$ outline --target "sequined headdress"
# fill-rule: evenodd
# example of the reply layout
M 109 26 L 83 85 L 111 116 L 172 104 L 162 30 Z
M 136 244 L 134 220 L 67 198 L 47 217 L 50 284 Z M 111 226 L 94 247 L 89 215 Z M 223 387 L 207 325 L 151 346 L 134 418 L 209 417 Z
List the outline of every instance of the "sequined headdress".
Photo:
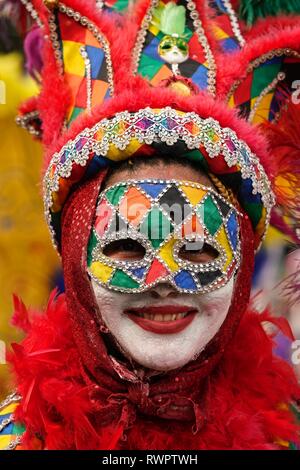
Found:
M 74 188 L 114 162 L 142 155 L 164 154 L 171 149 L 173 155 L 198 162 L 203 170 L 216 176 L 224 185 L 232 190 L 253 224 L 256 249 L 265 234 L 275 202 L 275 195 L 280 195 L 281 208 L 276 210 L 281 219 L 296 229 L 296 197 L 294 189 L 299 186 L 298 161 L 288 162 L 288 154 L 272 153 L 272 141 L 269 123 L 278 130 L 282 123 L 282 114 L 292 103 L 294 81 L 300 60 L 300 25 L 297 16 L 273 16 L 255 22 L 251 1 L 232 2 L 226 0 L 196 1 L 141 0 L 136 2 L 83 0 L 20 0 L 40 30 L 44 40 L 41 96 L 23 106 L 18 121 L 41 138 L 46 148 L 44 190 L 46 216 L 55 241 L 60 250 L 61 215 L 65 203 Z M 279 12 L 269 12 L 267 6 L 262 6 L 262 16 Z

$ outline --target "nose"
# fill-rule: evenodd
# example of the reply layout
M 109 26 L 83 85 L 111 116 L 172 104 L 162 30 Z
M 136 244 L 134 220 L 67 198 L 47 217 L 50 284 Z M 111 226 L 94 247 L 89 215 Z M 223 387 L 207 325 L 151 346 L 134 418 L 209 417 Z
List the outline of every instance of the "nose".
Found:
M 170 284 L 166 282 L 164 283 L 160 283 L 155 286 L 151 288 L 150 293 L 151 297 L 156 299 L 159 298 L 169 298 L 167 297 L 173 298 L 178 296 L 178 293 L 176 289 Z

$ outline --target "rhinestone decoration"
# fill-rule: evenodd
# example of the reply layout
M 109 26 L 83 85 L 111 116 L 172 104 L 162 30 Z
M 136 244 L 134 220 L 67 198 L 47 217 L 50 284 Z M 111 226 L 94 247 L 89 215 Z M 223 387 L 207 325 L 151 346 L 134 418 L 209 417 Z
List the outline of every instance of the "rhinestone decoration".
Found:
M 291 57 L 300 58 L 300 54 L 296 51 L 289 48 L 279 48 L 268 52 L 262 55 L 251 62 L 247 70 L 247 76 L 255 69 L 266 62 L 266 61 L 271 60 L 276 57 L 286 56 Z M 245 79 L 246 77 L 241 78 L 243 79 L 238 79 L 232 86 L 227 96 L 227 101 L 229 102 L 231 98 L 234 94 L 237 89 Z
M 196 33 L 199 43 L 203 50 L 208 70 L 208 74 L 207 89 L 214 97 L 216 93 L 216 68 L 217 70 L 215 59 L 207 37 L 195 2 L 191 0 L 187 0 L 186 5 L 187 10 L 193 22 L 194 29 Z M 138 33 L 136 43 L 133 52 L 133 73 L 136 74 L 139 66 L 143 49 L 146 39 L 148 30 L 154 15 L 155 8 L 157 8 L 159 4 L 159 0 L 151 0 L 150 4 L 142 22 L 141 27 Z M 179 70 L 174 69 L 173 72 L 177 75 L 179 74 Z
M 16 423 L 14 415 L 16 409 L 22 397 L 15 392 L 12 392 L 5 400 L 0 403 L 0 437 L 4 437 L 6 442 L 4 445 L 3 450 L 13 450 L 21 444 L 24 431 L 24 428 L 17 423 Z
M 21 397 L 17 392 L 13 392 L 4 400 L 0 403 L 0 410 L 1 410 L 6 407 L 14 403 L 18 403 L 21 399 Z
M 172 180 L 150 180 L 131 180 L 111 186 L 101 193 L 97 204 L 96 215 L 88 246 L 87 262 L 89 275 L 100 285 L 121 292 L 143 292 L 160 282 L 170 282 L 179 292 L 192 293 L 200 293 L 209 292 L 225 285 L 239 268 L 240 259 L 239 224 L 238 220 L 241 216 L 236 209 L 212 188 L 191 182 Z M 142 253 L 138 260 L 131 259 L 122 260 L 105 254 L 108 246 L 120 240 L 138 242 Z M 205 262 L 193 262 L 181 257 L 180 249 L 201 251 L 204 245 L 208 245 L 216 251 L 216 258 Z
M 86 78 L 87 94 L 87 98 L 86 109 L 90 112 L 91 112 L 92 106 L 92 88 L 91 67 L 91 63 L 85 46 L 81 46 L 80 53 L 84 60 L 86 72 Z
M 246 42 L 241 32 L 241 31 L 238 18 L 232 5 L 230 1 L 231 0 L 222 0 L 222 4 L 223 4 L 226 10 L 229 17 L 233 32 L 241 47 L 245 46 Z
M 275 202 L 270 183 L 264 169 L 257 158 L 246 144 L 238 138 L 235 132 L 228 128 L 222 128 L 218 122 L 211 118 L 203 119 L 195 113 L 185 113 L 168 107 L 161 109 L 142 109 L 135 113 L 131 113 L 127 111 L 116 114 L 114 118 L 102 120 L 93 127 L 84 129 L 75 139 L 68 142 L 58 153 L 54 154 L 44 178 L 44 197 L 46 216 L 49 226 L 53 228 L 51 232 L 54 236 L 60 226 L 59 215 L 72 185 L 81 180 L 92 165 L 98 172 L 100 168 L 108 166 L 111 161 L 124 160 L 139 153 L 143 145 L 161 144 L 172 146 L 178 142 L 183 143 L 185 148 L 180 152 L 183 157 L 194 149 L 198 151 L 199 162 L 204 159 L 211 172 L 219 175 L 223 173 L 235 175 L 240 186 L 239 200 L 247 212 L 247 203 L 255 204 L 259 210 L 259 214 L 254 216 L 249 210 L 249 215 L 258 234 L 258 238 L 262 238 L 269 222 L 270 212 Z
M 254 105 L 249 115 L 248 120 L 249 122 L 253 122 L 255 116 L 262 102 L 263 98 L 267 95 L 274 89 L 275 89 L 278 84 L 286 78 L 286 74 L 283 72 L 279 72 L 275 78 L 268 86 L 264 88 L 264 89 L 256 100 Z
M 38 14 L 31 1 L 29 0 L 20 0 L 22 4 L 23 4 L 27 11 L 33 19 L 37 24 L 38 26 L 42 28 L 43 26 Z
M 26 130 L 32 135 L 40 139 L 42 138 L 41 120 L 40 120 L 38 111 L 34 111 L 21 115 L 20 115 L 15 118 L 15 121 L 17 125 Z

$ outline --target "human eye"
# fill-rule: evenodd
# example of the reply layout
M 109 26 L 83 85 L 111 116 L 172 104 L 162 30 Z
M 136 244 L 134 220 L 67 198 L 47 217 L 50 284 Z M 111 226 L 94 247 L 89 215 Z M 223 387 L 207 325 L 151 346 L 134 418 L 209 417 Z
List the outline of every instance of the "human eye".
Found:
M 128 260 L 131 261 L 140 260 L 144 258 L 146 250 L 140 243 L 135 240 L 131 239 L 119 239 L 121 240 L 116 240 L 109 243 L 103 248 L 103 254 L 109 258 L 124 261 Z
M 207 243 L 196 241 L 193 242 L 188 242 L 183 245 L 178 252 L 178 256 L 180 259 L 194 263 L 206 263 L 212 261 L 217 258 L 219 254 L 217 250 Z

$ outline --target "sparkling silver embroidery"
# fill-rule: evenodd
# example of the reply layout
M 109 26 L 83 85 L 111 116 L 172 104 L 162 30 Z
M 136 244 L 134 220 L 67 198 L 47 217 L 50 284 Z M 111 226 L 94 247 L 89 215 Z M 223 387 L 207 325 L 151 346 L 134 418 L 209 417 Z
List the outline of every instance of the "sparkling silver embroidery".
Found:
M 8 396 L 5 400 L 0 403 L 0 410 L 2 410 L 8 407 L 9 405 L 14 404 L 20 402 L 21 398 L 21 396 L 16 392 L 14 392 Z M 18 436 L 13 436 L 13 439 L 14 438 L 4 450 L 14 450 L 17 446 L 21 444 L 22 440 L 22 436 Z M 14 416 L 12 412 L 9 416 L 0 423 L 0 433 L 8 426 L 14 422 Z
M 13 403 L 17 403 L 21 400 L 21 396 L 16 392 L 13 392 L 4 400 L 0 403 L 0 410 L 8 406 Z
M 80 47 L 80 53 L 84 61 L 86 72 L 86 77 L 87 97 L 87 101 L 86 105 L 88 112 L 91 112 L 92 106 L 92 88 L 91 67 L 91 63 L 85 46 Z
M 263 99 L 267 95 L 273 90 L 274 90 L 279 83 L 281 81 L 285 80 L 286 76 L 287 75 L 283 72 L 279 72 L 277 76 L 267 87 L 265 87 L 257 98 L 253 107 L 249 115 L 248 120 L 249 122 L 253 122 L 254 119 L 261 104 Z
M 14 440 L 10 442 L 10 444 L 3 450 L 12 450 L 16 449 L 16 447 L 22 443 L 22 436 L 17 436 Z
M 113 95 L 114 90 L 113 77 L 113 70 L 111 57 L 110 48 L 109 44 L 107 40 L 103 35 L 98 28 L 92 21 L 87 18 L 83 16 L 78 12 L 62 3 L 58 3 L 58 11 L 63 14 L 65 14 L 76 22 L 87 28 L 93 35 L 99 43 L 104 52 L 106 60 L 107 70 L 107 76 L 109 87 L 110 94 Z M 54 54 L 59 65 L 61 73 L 63 73 L 63 59 L 62 55 L 61 46 L 58 40 L 57 26 L 55 17 L 52 13 L 49 17 L 49 27 L 51 32 L 50 37 L 54 50 Z
M 27 0 L 20 0 L 22 4 L 23 4 L 27 11 L 30 15 L 36 22 L 38 26 L 42 28 L 43 26 L 43 25 L 39 17 L 37 12 L 34 7 L 31 1 Z
M 267 61 L 272 59 L 275 57 L 279 57 L 283 56 L 294 57 L 300 59 L 300 53 L 296 51 L 289 48 L 279 48 L 270 51 L 253 60 L 247 68 L 246 75 L 238 79 L 232 86 L 227 96 L 228 103 L 232 97 L 239 86 L 252 71 Z
M 253 194 L 259 193 L 269 216 L 275 200 L 268 177 L 258 159 L 246 144 L 238 138 L 235 132 L 228 128 L 221 128 L 219 122 L 211 118 L 203 119 L 194 113 L 181 113 L 171 108 L 165 108 L 161 110 L 154 110 L 147 108 L 132 114 L 126 111 L 115 115 L 113 119 L 105 119 L 96 124 L 93 128 L 84 130 L 73 140 L 68 142 L 59 152 L 54 155 L 44 178 L 44 198 L 47 222 L 50 222 L 50 210 L 52 206 L 52 194 L 59 190 L 59 177 L 67 178 L 71 175 L 73 163 L 85 166 L 91 154 L 109 157 L 109 151 L 112 144 L 118 149 L 124 150 L 134 138 L 141 143 L 146 143 L 150 145 L 154 142 L 161 141 L 170 146 L 180 140 L 186 143 L 188 149 L 198 149 L 201 144 L 205 146 L 210 158 L 215 158 L 219 153 L 223 155 L 229 167 L 239 164 L 242 179 L 251 178 L 253 186 Z M 198 126 L 198 132 L 190 131 L 188 127 L 189 123 Z M 98 141 L 95 134 L 101 132 L 102 138 Z M 82 149 L 76 147 L 83 138 Z M 148 125 L 144 130 L 141 125 L 144 121 Z M 52 167 L 56 168 L 52 175 Z
M 124 223 L 127 229 L 115 230 L 111 231 L 111 225 L 108 226 L 100 237 L 95 228 L 93 228 L 97 243 L 92 252 L 92 260 L 88 270 L 89 275 L 100 285 L 110 289 L 122 292 L 142 292 L 156 285 L 161 279 L 156 280 L 149 284 L 145 284 L 146 275 L 152 262 L 156 259 L 165 267 L 170 274 L 163 277 L 163 282 L 168 281 L 178 291 L 187 293 L 204 292 L 209 292 L 226 284 L 237 270 L 240 264 L 240 242 L 238 238 L 236 248 L 232 246 L 227 228 L 227 222 L 231 214 L 235 214 L 237 223 L 237 238 L 239 230 L 238 217 L 243 217 L 234 206 L 212 188 L 204 185 L 187 181 L 147 179 L 137 180 L 132 179 L 122 183 L 118 183 L 109 187 L 99 195 L 96 213 L 104 201 L 104 211 L 108 205 L 111 210 L 109 221 L 114 222 L 116 214 Z M 144 215 L 139 221 L 139 227 L 143 226 L 143 222 L 147 219 L 153 208 L 158 208 L 174 228 L 162 240 L 158 246 L 154 247 L 148 237 L 128 221 L 123 216 L 117 209 L 126 199 L 126 190 L 115 207 L 105 195 L 118 187 L 137 188 L 139 192 L 147 196 L 147 202 L 151 201 L 151 206 L 147 208 Z M 203 237 L 197 237 L 196 231 L 192 238 L 183 236 L 181 231 L 197 212 L 196 208 L 203 207 L 208 196 L 212 198 L 216 207 L 219 207 L 219 200 L 228 207 L 228 213 L 225 218 L 218 208 L 222 222 L 212 237 L 202 218 L 198 220 L 204 229 Z M 131 239 L 140 243 L 145 248 L 145 254 L 141 260 L 120 260 L 104 255 L 104 248 L 113 241 Z M 195 263 L 182 259 L 179 254 L 181 248 L 191 241 L 200 238 L 202 242 L 207 244 L 214 248 L 218 254 L 217 258 L 203 263 Z M 173 221 L 159 202 L 171 187 L 176 187 L 190 209 L 189 214 L 178 221 Z M 117 269 L 120 269 L 141 285 L 137 288 L 126 288 L 109 284 Z M 175 276 L 183 271 L 188 272 L 198 289 L 187 289 L 178 286 L 175 281 Z M 91 265 L 95 262 L 99 262 L 112 269 L 106 282 L 101 281 L 92 271 Z M 190 188 L 203 189 L 206 193 L 195 207 L 190 201 L 182 188 Z M 160 250 L 170 241 L 172 242 L 172 257 L 177 267 L 173 269 L 165 260 Z M 156 198 L 151 196 L 140 186 L 144 184 L 162 184 L 166 187 L 158 193 Z M 201 284 L 196 274 L 212 273 L 216 271 L 220 271 L 218 278 L 206 285 Z M 230 247 L 232 259 L 228 258 L 225 247 L 217 240 L 223 228 L 225 230 Z M 144 275 L 140 278 L 136 277 L 131 271 L 138 268 L 145 268 Z M 223 270 L 228 262 L 226 271 Z
M 38 111 L 34 111 L 29 113 L 28 113 L 21 116 L 17 116 L 15 119 L 16 124 L 22 128 L 26 130 L 32 135 L 36 137 L 41 138 L 42 134 L 41 130 L 36 128 L 32 122 L 35 120 L 39 119 L 39 113 Z
M 223 4 L 228 14 L 231 24 L 233 32 L 237 40 L 241 47 L 243 47 L 246 43 L 246 42 L 241 32 L 238 19 L 236 14 L 231 4 L 230 0 L 223 0 Z
M 208 91 L 215 96 L 216 88 L 216 65 L 215 60 L 198 13 L 196 5 L 192 0 L 187 0 L 187 8 L 192 19 L 193 23 L 199 42 L 202 46 L 208 67 Z M 142 22 L 140 31 L 138 33 L 136 43 L 133 52 L 133 73 L 137 74 L 138 69 L 142 52 L 146 38 L 149 26 L 150 26 L 155 8 L 159 5 L 159 0 L 152 0 Z M 173 74 L 177 75 L 176 68 Z
M 0 433 L 10 424 L 14 421 L 14 418 L 12 414 L 7 418 L 5 419 L 0 423 Z

